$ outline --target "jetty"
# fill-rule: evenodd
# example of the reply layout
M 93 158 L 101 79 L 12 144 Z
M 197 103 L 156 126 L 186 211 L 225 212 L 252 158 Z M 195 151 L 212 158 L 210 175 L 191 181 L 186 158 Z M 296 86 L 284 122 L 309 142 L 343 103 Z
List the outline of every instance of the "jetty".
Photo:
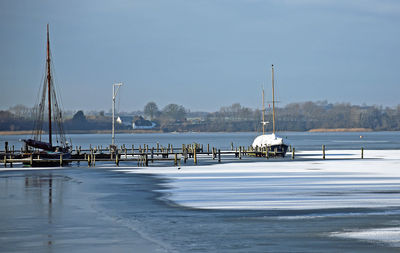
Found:
M 67 159 L 62 155 L 56 158 L 52 157 L 50 158 L 34 150 L 27 146 L 17 150 L 12 146 L 10 147 L 5 141 L 4 150 L 0 150 L 0 161 L 6 166 L 13 166 L 13 163 L 22 163 L 25 165 L 34 167 L 41 166 L 66 166 L 72 163 L 87 163 L 88 167 L 96 166 L 96 163 L 102 162 L 115 163 L 116 167 L 122 162 L 126 162 L 135 163 L 139 166 L 148 166 L 155 163 L 159 166 L 162 165 L 170 165 L 179 166 L 187 163 L 198 164 L 199 160 L 208 159 L 219 163 L 225 159 L 241 159 L 245 157 L 257 157 L 269 159 L 279 157 L 279 151 L 266 148 L 238 146 L 234 147 L 233 143 L 231 143 L 231 148 L 227 150 L 222 150 L 218 148 L 196 143 L 190 144 L 183 144 L 179 147 L 175 147 L 171 144 L 164 146 L 158 144 L 154 146 L 144 145 L 125 145 L 118 146 L 114 145 L 110 145 L 106 147 L 89 145 L 89 148 L 83 149 L 77 146 L 71 150 L 71 156 Z M 293 160 L 295 156 L 295 148 L 290 147 L 291 157 Z

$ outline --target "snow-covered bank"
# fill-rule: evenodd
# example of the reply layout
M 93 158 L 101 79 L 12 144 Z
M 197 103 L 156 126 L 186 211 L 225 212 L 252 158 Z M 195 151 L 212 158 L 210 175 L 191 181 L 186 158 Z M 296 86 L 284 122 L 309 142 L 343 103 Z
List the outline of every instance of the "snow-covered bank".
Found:
M 303 152 L 298 155 L 307 156 L 308 160 L 298 160 L 266 161 L 254 163 L 235 163 L 201 166 L 163 167 L 150 167 L 141 169 L 121 168 L 117 170 L 129 173 L 140 173 L 155 174 L 170 179 L 166 184 L 169 188 L 164 191 L 170 200 L 184 206 L 208 209 L 259 209 L 270 210 L 274 209 L 293 210 L 338 208 L 373 208 L 400 207 L 400 150 L 366 150 L 364 156 L 369 159 L 360 159 L 360 150 L 327 150 L 327 160 L 320 160 L 321 152 L 315 151 Z

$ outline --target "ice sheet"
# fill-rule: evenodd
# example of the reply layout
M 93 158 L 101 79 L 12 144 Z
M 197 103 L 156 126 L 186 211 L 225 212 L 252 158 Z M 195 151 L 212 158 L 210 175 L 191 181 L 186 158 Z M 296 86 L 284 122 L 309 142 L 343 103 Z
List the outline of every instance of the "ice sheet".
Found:
M 345 238 L 362 240 L 367 241 L 372 241 L 384 243 L 388 244 L 394 247 L 400 247 L 400 227 L 391 227 L 389 228 L 380 228 L 364 230 L 346 232 L 342 232 L 332 233 L 332 236 L 337 237 Z
M 168 199 L 184 206 L 207 209 L 234 209 L 295 210 L 341 208 L 373 208 L 396 207 L 400 206 L 400 150 L 368 150 L 364 152 L 364 157 L 369 159 L 360 159 L 360 150 L 326 150 L 327 160 L 321 160 L 321 151 L 305 151 L 298 154 L 307 156 L 307 160 L 293 160 L 272 161 L 261 160 L 256 163 L 234 163 L 199 166 L 165 167 L 132 168 L 126 167 L 117 169 L 128 173 L 142 173 L 153 174 L 170 179 L 164 184 L 168 187 L 163 191 Z

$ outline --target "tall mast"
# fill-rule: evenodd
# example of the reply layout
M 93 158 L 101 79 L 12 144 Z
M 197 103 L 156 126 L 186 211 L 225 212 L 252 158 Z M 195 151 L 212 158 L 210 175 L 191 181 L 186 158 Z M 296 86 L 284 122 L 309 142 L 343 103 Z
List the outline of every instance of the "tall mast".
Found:
M 273 111 L 273 134 L 275 134 L 275 105 L 274 90 L 274 67 L 272 63 L 272 95 Z
M 265 133 L 265 109 L 264 94 L 264 86 L 262 89 L 262 132 L 264 136 Z
M 49 24 L 47 24 L 47 80 L 48 88 L 47 86 L 48 92 L 48 112 L 49 130 L 49 143 L 51 147 L 52 145 L 52 131 L 51 112 L 51 79 L 50 60 L 50 51 L 49 32 Z
M 112 146 L 116 145 L 115 144 L 115 100 L 119 89 L 121 85 L 124 85 L 121 83 L 116 83 L 114 84 L 113 85 L 112 103 Z M 117 87 L 117 89 L 114 88 Z

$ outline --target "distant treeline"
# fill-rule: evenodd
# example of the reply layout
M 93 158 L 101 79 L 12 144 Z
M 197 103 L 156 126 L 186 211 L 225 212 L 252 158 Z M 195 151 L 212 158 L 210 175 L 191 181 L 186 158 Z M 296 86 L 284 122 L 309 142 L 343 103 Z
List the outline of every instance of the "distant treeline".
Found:
M 394 108 L 362 105 L 352 105 L 348 103 L 339 103 L 335 104 L 324 102 L 313 102 L 293 103 L 276 109 L 276 126 L 279 131 L 306 131 L 319 128 L 333 129 L 338 128 L 364 128 L 379 131 L 400 130 L 400 105 Z M 150 102 L 144 107 L 143 112 L 136 112 L 135 115 L 142 116 L 156 123 L 155 130 L 167 132 L 178 131 L 222 132 L 249 131 L 259 131 L 261 128 L 262 110 L 243 107 L 238 103 L 225 107 L 221 107 L 217 112 L 191 112 L 182 106 L 175 104 L 170 104 L 159 110 L 155 102 Z M 101 112 L 94 115 L 85 116 L 83 111 L 78 111 L 72 117 L 63 121 L 66 131 L 79 130 L 111 130 L 111 117 Z M 6 111 L 0 111 L 0 131 L 30 130 L 33 126 L 32 110 L 22 106 L 15 106 Z M 272 110 L 268 107 L 265 113 L 265 120 L 271 122 L 265 126 L 267 131 L 272 131 Z M 117 129 L 131 129 L 130 125 L 117 124 Z

